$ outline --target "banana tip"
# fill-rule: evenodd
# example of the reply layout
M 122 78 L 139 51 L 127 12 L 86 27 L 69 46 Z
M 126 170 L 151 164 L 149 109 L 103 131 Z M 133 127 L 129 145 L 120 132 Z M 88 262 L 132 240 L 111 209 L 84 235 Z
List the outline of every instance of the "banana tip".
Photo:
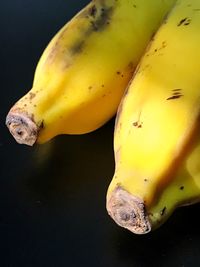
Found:
M 31 146 L 36 142 L 38 134 L 38 127 L 35 123 L 31 117 L 24 113 L 19 111 L 10 111 L 7 116 L 6 119 L 6 124 L 10 132 L 18 143 L 21 144 L 25 144 Z
M 121 187 L 119 185 L 111 194 L 109 198 L 107 200 L 107 209 L 108 213 L 112 218 L 119 226 L 123 227 L 136 234 L 145 234 L 151 231 L 151 226 L 147 215 L 145 211 L 145 205 L 143 201 L 137 197 L 136 197 L 132 195 Z

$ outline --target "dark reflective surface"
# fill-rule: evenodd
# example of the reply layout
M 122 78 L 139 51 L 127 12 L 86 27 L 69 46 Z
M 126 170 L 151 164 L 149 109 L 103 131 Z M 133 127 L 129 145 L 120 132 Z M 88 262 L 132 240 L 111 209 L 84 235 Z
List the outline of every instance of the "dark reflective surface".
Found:
M 114 169 L 113 148 L 112 142 L 114 121 L 113 120 L 97 131 L 83 136 L 61 136 L 44 145 L 32 148 L 18 145 L 9 134 L 4 125 L 5 116 L 11 105 L 31 87 L 34 70 L 40 55 L 50 39 L 60 27 L 89 1 L 60 0 L 54 1 L 47 0 L 39 1 L 16 0 L 11 2 L 3 0 L 0 5 L 0 25 L 1 29 L 0 50 L 1 65 L 0 132 L 0 157 L 1 161 L 0 180 L 0 266 L 41 267 L 78 266 L 107 267 L 188 266 L 200 266 L 200 219 L 198 215 L 200 211 L 200 205 L 182 208 L 177 211 L 166 224 L 156 231 L 146 236 L 136 236 L 116 226 L 108 216 L 105 210 L 105 198 L 107 187 L 112 177 Z

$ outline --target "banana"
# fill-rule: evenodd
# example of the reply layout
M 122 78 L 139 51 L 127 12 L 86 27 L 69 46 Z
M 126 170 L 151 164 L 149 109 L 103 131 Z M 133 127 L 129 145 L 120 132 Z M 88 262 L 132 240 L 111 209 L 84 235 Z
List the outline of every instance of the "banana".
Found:
M 174 211 L 177 208 L 182 206 L 187 205 L 193 204 L 200 201 L 200 166 L 199 162 L 200 154 L 200 142 L 198 138 L 193 146 L 191 146 L 190 151 L 187 156 L 182 162 L 177 169 L 175 176 L 162 192 L 162 193 L 158 195 L 156 200 L 154 204 L 149 208 L 148 212 L 149 220 L 153 229 L 160 227 L 170 216 Z
M 32 145 L 36 142 L 43 143 L 60 134 L 82 134 L 90 132 L 100 127 L 106 122 L 116 113 L 118 105 L 139 60 L 152 36 L 159 26 L 164 17 L 174 4 L 175 0 L 153 0 L 149 1 L 143 0 L 93 0 L 59 31 L 51 41 L 43 53 L 36 68 L 32 89 L 15 104 L 9 112 L 6 119 L 6 123 L 11 133 L 18 143 Z
M 114 176 L 107 191 L 107 209 L 110 216 L 121 226 L 137 234 L 145 234 L 156 228 L 164 222 L 178 206 L 192 203 L 200 200 L 200 166 L 199 162 L 200 152 L 200 144 L 198 139 L 200 116 L 200 77 L 198 73 L 200 66 L 200 2 L 196 0 L 178 0 L 153 38 L 144 54 L 133 78 L 119 107 L 115 127 L 114 140 L 115 160 L 116 164 Z

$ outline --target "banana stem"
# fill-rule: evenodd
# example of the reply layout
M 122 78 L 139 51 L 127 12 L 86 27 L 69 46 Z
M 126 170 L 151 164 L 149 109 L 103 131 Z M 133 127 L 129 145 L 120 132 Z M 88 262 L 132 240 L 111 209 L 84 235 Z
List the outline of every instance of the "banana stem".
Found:
M 122 187 L 119 186 L 115 188 L 115 189 L 107 200 L 107 209 L 108 213 L 118 225 L 127 229 L 136 234 L 145 234 L 151 231 L 151 226 L 146 213 L 145 209 L 145 205 L 143 201 L 139 198 L 135 196 L 132 195 L 122 188 Z
M 25 113 L 18 110 L 10 110 L 6 118 L 6 124 L 10 132 L 18 143 L 21 144 L 25 144 L 31 146 L 36 142 L 40 128 L 34 121 L 34 119 Z

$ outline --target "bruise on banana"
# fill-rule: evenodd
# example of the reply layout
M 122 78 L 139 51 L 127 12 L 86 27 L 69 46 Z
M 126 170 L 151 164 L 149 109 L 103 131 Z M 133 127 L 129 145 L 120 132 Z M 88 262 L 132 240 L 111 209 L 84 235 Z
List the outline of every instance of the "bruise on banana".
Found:
M 94 17 L 94 19 L 90 21 L 92 29 L 92 31 L 101 31 L 105 29 L 108 24 L 109 26 L 109 21 L 113 11 L 113 7 L 103 7 L 98 11 L 100 12 L 96 11 L 96 17 L 93 10 L 92 17 Z M 94 8 L 93 9 L 94 11 Z
M 89 22 L 85 28 L 80 28 L 80 32 L 77 39 L 74 43 L 67 47 L 61 52 L 69 55 L 68 60 L 67 58 L 68 64 L 65 66 L 70 66 L 72 62 L 70 64 L 70 57 L 72 60 L 73 56 L 80 54 L 83 51 L 85 43 L 87 39 L 92 33 L 96 32 L 100 32 L 106 29 L 106 28 L 109 24 L 114 8 L 116 8 L 116 3 L 115 6 L 107 7 L 104 2 L 105 1 L 100 1 L 100 3 L 96 4 L 95 3 L 91 5 L 87 8 L 82 11 L 76 18 L 78 21 L 80 18 L 85 19 Z M 53 60 L 56 56 L 60 47 L 60 42 L 68 32 L 70 25 L 64 29 L 53 46 L 50 52 L 48 57 L 48 61 L 52 62 Z
M 90 24 L 88 28 L 83 31 L 82 35 L 78 41 L 74 44 L 73 44 L 69 50 L 70 50 L 71 54 L 76 54 L 81 52 L 84 46 L 84 43 L 86 42 L 82 41 L 88 39 L 84 37 L 86 37 L 90 36 L 93 32 L 97 32 L 105 30 L 108 25 L 114 9 L 114 7 L 106 7 L 103 3 L 101 8 L 96 6 L 94 3 L 93 5 L 86 10 L 83 10 L 85 11 L 79 15 L 82 17 L 86 17 L 84 18 L 88 19 Z

